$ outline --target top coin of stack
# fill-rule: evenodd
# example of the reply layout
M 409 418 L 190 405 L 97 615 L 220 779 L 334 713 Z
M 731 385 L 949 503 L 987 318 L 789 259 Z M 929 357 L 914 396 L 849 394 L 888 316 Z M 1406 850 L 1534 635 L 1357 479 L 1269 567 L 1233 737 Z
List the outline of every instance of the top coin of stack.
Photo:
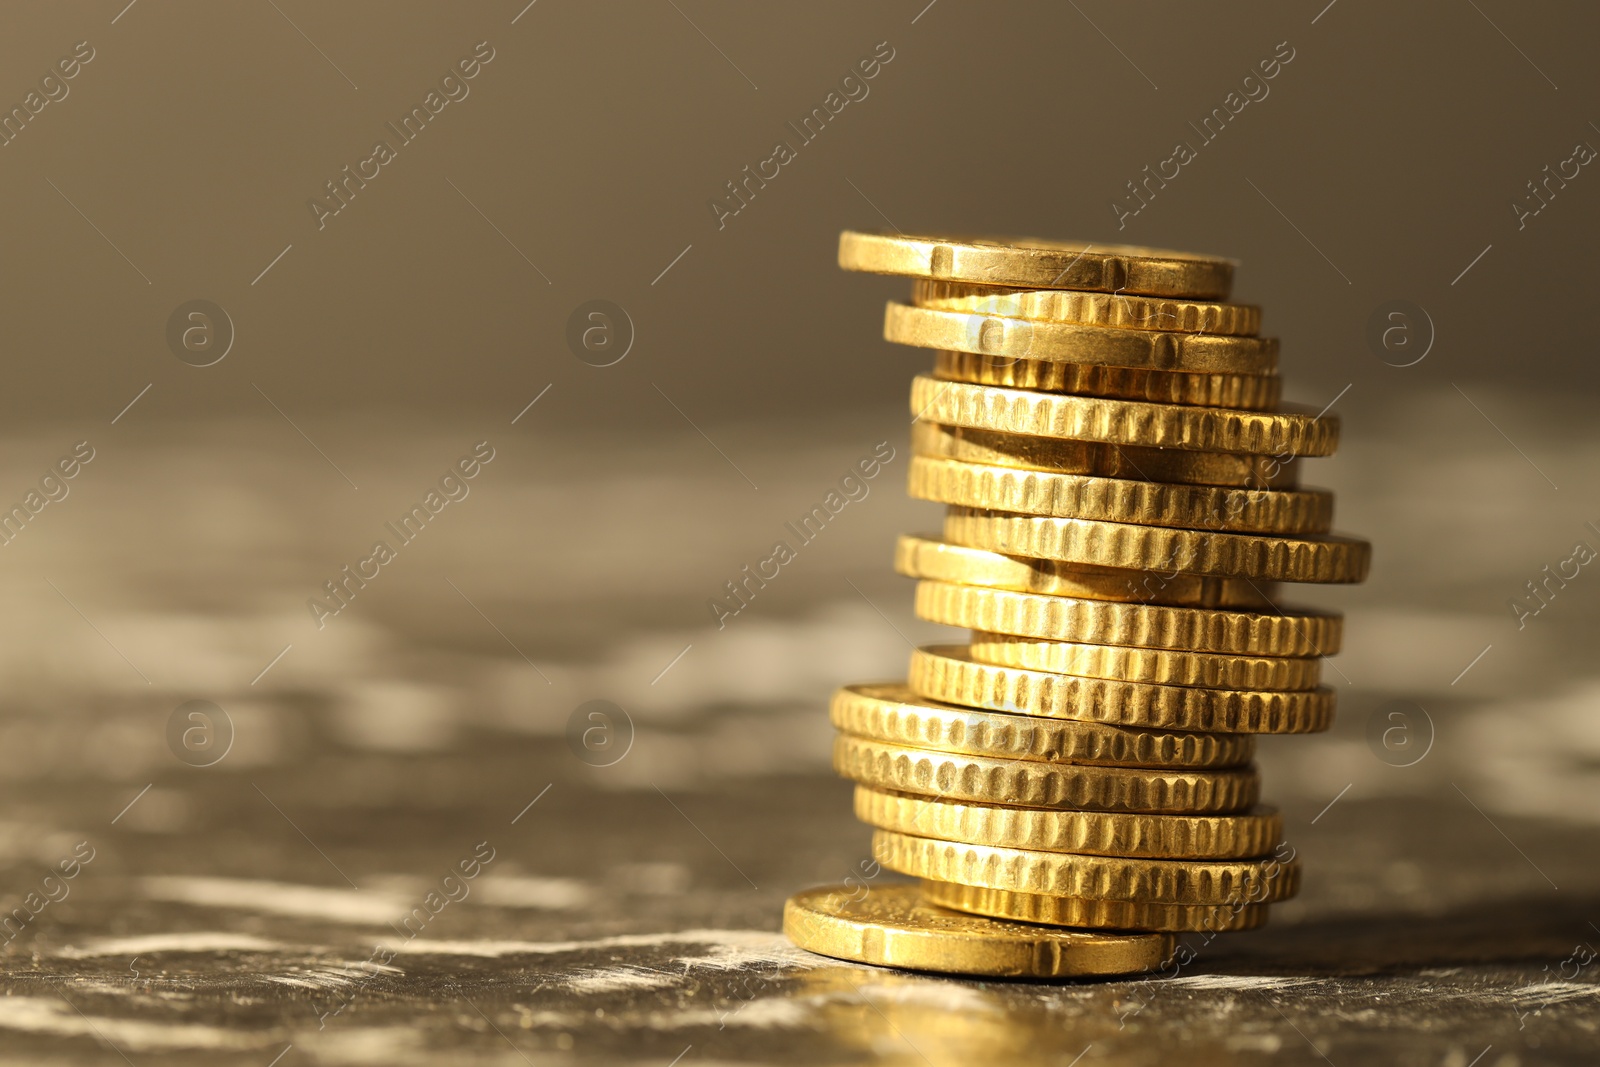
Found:
M 905 683 L 845 687 L 832 700 L 836 770 L 857 783 L 855 813 L 874 828 L 874 854 L 883 866 L 922 878 L 920 894 L 896 889 L 869 909 L 858 892 L 813 890 L 788 902 L 784 929 L 804 948 L 859 961 L 964 973 L 1045 976 L 1123 973 L 1155 967 L 1179 932 L 1247 929 L 1264 923 L 1268 903 L 1294 895 L 1300 873 L 1274 808 L 1259 804 L 1253 734 L 1323 731 L 1333 717 L 1333 691 L 1320 686 L 1320 657 L 1339 651 L 1339 615 L 1277 606 L 1277 582 L 1361 582 L 1370 560 L 1367 542 L 1330 534 L 1332 494 L 1298 486 L 1298 457 L 1330 455 L 1339 438 L 1336 418 L 1282 406 L 1276 339 L 1259 337 L 1260 309 L 1229 302 L 1232 261 L 1148 248 L 844 232 L 838 255 L 843 269 L 914 277 L 911 302 L 887 305 L 885 338 L 935 350 L 933 374 L 913 380 L 912 496 L 948 505 L 942 536 L 902 536 L 895 569 L 915 579 L 918 617 L 972 630 L 967 645 L 917 648 Z

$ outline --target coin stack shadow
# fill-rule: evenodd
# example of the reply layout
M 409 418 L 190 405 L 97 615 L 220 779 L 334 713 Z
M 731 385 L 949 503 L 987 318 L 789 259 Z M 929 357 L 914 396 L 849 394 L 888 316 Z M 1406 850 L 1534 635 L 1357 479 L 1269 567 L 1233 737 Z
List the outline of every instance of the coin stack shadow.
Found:
M 936 350 L 933 374 L 914 379 L 910 495 L 948 505 L 942 536 L 902 536 L 895 569 L 918 580 L 914 607 L 919 618 L 972 630 L 968 644 L 915 649 L 906 683 L 846 686 L 832 700 L 835 769 L 856 782 L 855 814 L 874 828 L 873 855 L 884 867 L 920 877 L 923 904 L 991 918 L 1081 929 L 1211 933 L 1261 926 L 1269 903 L 1295 894 L 1300 870 L 1275 809 L 1259 804 L 1253 734 L 1322 731 L 1331 723 L 1335 694 L 1320 684 L 1320 657 L 1339 651 L 1341 616 L 1277 605 L 1277 581 L 1361 582 L 1369 564 L 1366 542 L 1330 535 L 1332 494 L 1298 487 L 1298 457 L 1331 454 L 1339 431 L 1334 417 L 1280 406 L 1276 339 L 1259 337 L 1260 309 L 1229 303 L 1231 261 L 1144 249 L 844 233 L 841 267 L 914 277 L 911 303 L 887 305 L 885 338 Z

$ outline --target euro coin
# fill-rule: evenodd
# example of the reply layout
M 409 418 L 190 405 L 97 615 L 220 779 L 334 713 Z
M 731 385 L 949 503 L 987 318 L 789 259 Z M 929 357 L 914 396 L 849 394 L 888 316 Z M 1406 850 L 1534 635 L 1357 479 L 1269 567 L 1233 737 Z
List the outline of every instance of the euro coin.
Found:
M 1145 604 L 1274 611 L 1270 598 L 1273 583 L 1255 584 L 1244 580 L 1183 574 L 1167 571 L 1140 571 L 1031 559 L 962 546 L 934 538 L 902 535 L 897 544 L 894 567 L 898 573 L 909 577 L 1021 592 Z
M 834 770 L 853 781 L 883 790 L 988 803 L 1005 803 L 1046 808 L 1141 812 L 1155 814 L 1206 814 L 1244 811 L 1256 804 L 1260 780 L 1254 768 L 1196 770 L 1184 768 L 1147 769 L 1081 764 L 1058 764 L 945 753 L 877 742 L 842 734 L 835 737 L 833 752 Z
M 1232 374 L 1155 370 L 1047 361 L 955 351 L 940 351 L 935 354 L 935 377 L 983 385 L 1181 405 L 1268 411 L 1278 408 L 1282 393 L 1281 379 L 1275 374 Z
M 1366 541 L 1334 535 L 1277 536 L 1208 530 L 1193 530 L 1085 519 L 1026 516 L 953 505 L 947 512 L 943 532 L 947 541 L 1004 554 L 1135 570 L 1173 570 L 1195 574 L 1229 576 L 1253 580 L 1331 583 L 1355 583 L 1365 579 L 1370 562 L 1370 546 Z
M 1240 733 L 1299 733 L 1325 731 L 1332 723 L 1336 695 L 1328 687 L 1299 691 L 1226 690 L 1151 684 L 1120 680 L 1083 677 L 981 663 L 972 659 L 965 646 L 929 646 L 913 651 L 907 686 L 921 698 L 992 711 L 1113 724 L 1146 729 Z
M 868 826 L 920 837 L 1039 851 L 1172 859 L 1231 859 L 1265 856 L 1282 840 L 1282 820 L 1275 808 L 1259 805 L 1246 811 L 1228 814 L 1158 814 L 1040 809 L 899 793 L 858 784 L 855 791 L 854 812 Z
M 830 721 L 842 733 L 891 745 L 930 749 L 947 753 L 1044 762 L 1099 764 L 1139 767 L 1237 767 L 1249 764 L 1255 748 L 1250 736 L 1133 730 L 1105 724 L 982 711 L 918 699 L 904 684 L 848 686 L 836 692 L 830 704 Z
M 1185 372 L 1261 375 L 1276 373 L 1279 346 L 1276 339 L 1126 329 L 936 310 L 889 302 L 885 311 L 884 336 L 887 341 L 919 347 L 1040 361 Z
M 1044 641 L 975 631 L 966 649 L 975 662 L 1061 674 L 1162 685 L 1245 690 L 1314 690 L 1320 680 L 1320 658 L 1304 657 L 1236 656 L 1123 646 Z
M 1080 289 L 1209 300 L 1225 299 L 1231 288 L 1233 260 L 1138 246 L 1065 242 L 1034 238 L 1017 238 L 1006 241 L 972 237 L 944 237 L 845 231 L 840 236 L 838 263 L 844 270 L 1032 288 Z
M 920 278 L 914 283 L 912 303 L 919 307 L 949 311 L 1135 329 L 1243 336 L 1254 335 L 1259 331 L 1261 315 L 1259 306 L 1179 300 L 1114 293 L 1052 289 L 1024 289 Z
M 1332 496 L 1324 490 L 1261 490 L 1166 484 L 1141 480 L 1017 470 L 1008 467 L 913 456 L 908 473 L 908 492 L 915 498 L 959 506 L 1022 514 L 1207 530 L 1277 534 L 1314 534 L 1327 532 L 1332 522 Z
M 1299 861 L 1272 859 L 1219 861 L 1138 859 L 1043 852 L 941 841 L 878 830 L 873 834 L 873 856 L 880 864 L 898 872 L 937 881 L 1061 897 L 1187 905 L 1243 905 L 1288 899 L 1298 890 Z
M 1298 464 L 1273 457 L 1234 453 L 1214 453 L 1037 437 L 941 424 L 920 419 L 912 424 L 912 444 L 915 455 L 963 462 L 1042 471 L 1172 483 L 1258 489 L 1291 489 L 1297 487 Z
M 917 419 L 1005 433 L 1148 447 L 1272 456 L 1281 462 L 1295 456 L 1330 456 L 1338 445 L 1338 418 L 1295 410 L 1259 412 L 1064 395 L 971 384 L 918 375 L 913 381 L 910 410 Z
M 1265 656 L 1325 656 L 1337 653 L 1342 637 L 1342 617 L 1335 613 L 1320 613 L 1297 609 L 1290 614 L 1123 603 L 1017 592 L 925 580 L 917 585 L 914 607 L 917 616 L 931 622 L 1023 637 L 1090 644 L 1114 644 L 1140 647 Z
M 1073 898 L 1024 893 L 924 880 L 922 884 L 922 896 L 932 904 L 968 913 L 1009 920 L 1077 928 L 1208 933 L 1255 929 L 1265 924 L 1270 911 L 1266 903 L 1234 905 L 1186 905 Z
M 1137 973 L 1160 967 L 1172 954 L 1172 936 L 1152 933 L 1088 932 L 989 919 L 928 905 L 916 885 L 891 884 L 858 889 L 847 886 L 821 887 L 797 893 L 785 903 L 783 926 L 785 935 L 800 948 L 846 961 L 922 971 L 993 977 L 1045 979 L 1105 976 Z

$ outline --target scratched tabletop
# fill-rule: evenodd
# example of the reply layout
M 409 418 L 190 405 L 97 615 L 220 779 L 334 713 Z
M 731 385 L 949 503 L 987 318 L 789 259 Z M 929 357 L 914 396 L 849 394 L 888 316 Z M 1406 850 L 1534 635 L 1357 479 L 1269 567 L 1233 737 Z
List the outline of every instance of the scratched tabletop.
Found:
M 1407 398 L 1404 421 L 1368 409 L 1310 480 L 1338 491 L 1340 526 L 1373 539 L 1377 565 L 1363 588 L 1297 591 L 1296 600 L 1346 610 L 1348 647 L 1327 672 L 1340 691 L 1340 721 L 1328 735 L 1263 741 L 1264 797 L 1285 809 L 1287 835 L 1306 863 L 1305 889 L 1261 930 L 1193 942 L 1190 962 L 1147 979 L 1051 983 L 967 980 L 854 966 L 795 950 L 778 931 L 788 893 L 860 872 L 869 841 L 828 761 L 827 697 L 837 684 L 902 676 L 909 646 L 941 635 L 910 615 L 910 587 L 888 567 L 895 533 L 936 527 L 937 510 L 904 497 L 905 419 L 898 408 L 845 413 L 829 424 L 708 427 L 738 474 L 696 434 L 565 447 L 558 465 L 536 426 L 505 432 L 433 423 L 424 434 L 365 424 L 318 438 L 359 494 L 269 420 L 112 437 L 4 551 L 6 710 L 0 721 L 0 1062 L 24 1064 L 821 1063 L 1297 1063 L 1446 1065 L 1593 1064 L 1600 1053 L 1600 673 L 1593 656 L 1600 606 L 1574 541 L 1600 548 L 1581 505 L 1600 498 L 1600 432 L 1589 418 L 1548 416 L 1559 398 L 1496 398 L 1496 411 L 1576 510 L 1552 512 L 1550 487 L 1499 437 L 1442 395 Z M 711 608 L 733 580 L 882 440 L 897 450 L 878 477 L 735 614 Z M 387 532 L 486 436 L 493 453 L 409 541 Z M 20 486 L 79 438 L 49 426 L 8 440 L 8 482 Z M 1527 593 L 1546 565 L 1573 576 Z

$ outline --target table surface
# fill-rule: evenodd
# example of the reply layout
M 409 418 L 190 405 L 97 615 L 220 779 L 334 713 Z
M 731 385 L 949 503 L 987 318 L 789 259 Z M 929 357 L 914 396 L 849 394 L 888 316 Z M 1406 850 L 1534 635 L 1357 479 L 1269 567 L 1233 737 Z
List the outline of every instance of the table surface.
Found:
M 127 440 L 14 546 L 25 562 L 0 579 L 10 604 L 0 658 L 14 682 L 1 732 L 0 900 L 12 922 L 0 932 L 0 1062 L 79 1064 L 737 1063 L 1055 1063 L 1255 1062 L 1504 1066 L 1596 1062 L 1600 1022 L 1600 745 L 1593 723 L 1595 602 L 1579 585 L 1521 631 L 1504 600 L 1578 529 L 1526 529 L 1517 509 L 1535 493 L 1491 439 L 1464 448 L 1441 407 L 1424 487 L 1393 472 L 1394 441 L 1374 432 L 1313 479 L 1339 489 L 1342 525 L 1375 538 L 1380 560 L 1369 587 L 1297 597 L 1349 609 L 1347 653 L 1329 666 L 1342 717 L 1330 735 L 1263 741 L 1263 784 L 1306 866 L 1304 891 L 1261 930 L 1202 942 L 1179 972 L 1151 979 L 1049 983 L 965 980 L 849 965 L 796 950 L 778 933 L 783 898 L 800 887 L 843 880 L 867 857 L 867 832 L 851 817 L 848 786 L 828 773 L 825 698 L 834 685 L 901 674 L 908 645 L 940 632 L 910 618 L 909 589 L 886 565 L 894 532 L 933 526 L 933 509 L 904 501 L 901 461 L 745 611 L 717 630 L 704 603 L 804 507 L 903 416 L 832 427 L 730 429 L 718 441 L 761 475 L 761 507 L 735 506 L 748 491 L 695 437 L 634 451 L 626 479 L 597 443 L 593 470 L 552 467 L 531 442 L 507 442 L 468 498 L 319 631 L 303 605 L 460 447 L 451 432 L 401 442 L 351 431 L 337 453 L 364 474 L 361 499 L 341 497 L 284 456 L 276 427 L 235 427 L 205 451 L 176 435 Z M 211 767 L 185 766 L 168 742 L 175 708 L 199 698 L 224 708 L 232 747 Z M 585 763 L 567 737 L 574 708 L 597 697 L 626 708 L 626 755 L 610 767 Z M 1423 758 L 1404 767 L 1376 741 L 1394 707 L 1425 709 Z M 1592 500 L 1596 479 L 1567 471 L 1563 486 Z M 1562 446 L 1593 457 L 1593 431 L 1577 429 Z

